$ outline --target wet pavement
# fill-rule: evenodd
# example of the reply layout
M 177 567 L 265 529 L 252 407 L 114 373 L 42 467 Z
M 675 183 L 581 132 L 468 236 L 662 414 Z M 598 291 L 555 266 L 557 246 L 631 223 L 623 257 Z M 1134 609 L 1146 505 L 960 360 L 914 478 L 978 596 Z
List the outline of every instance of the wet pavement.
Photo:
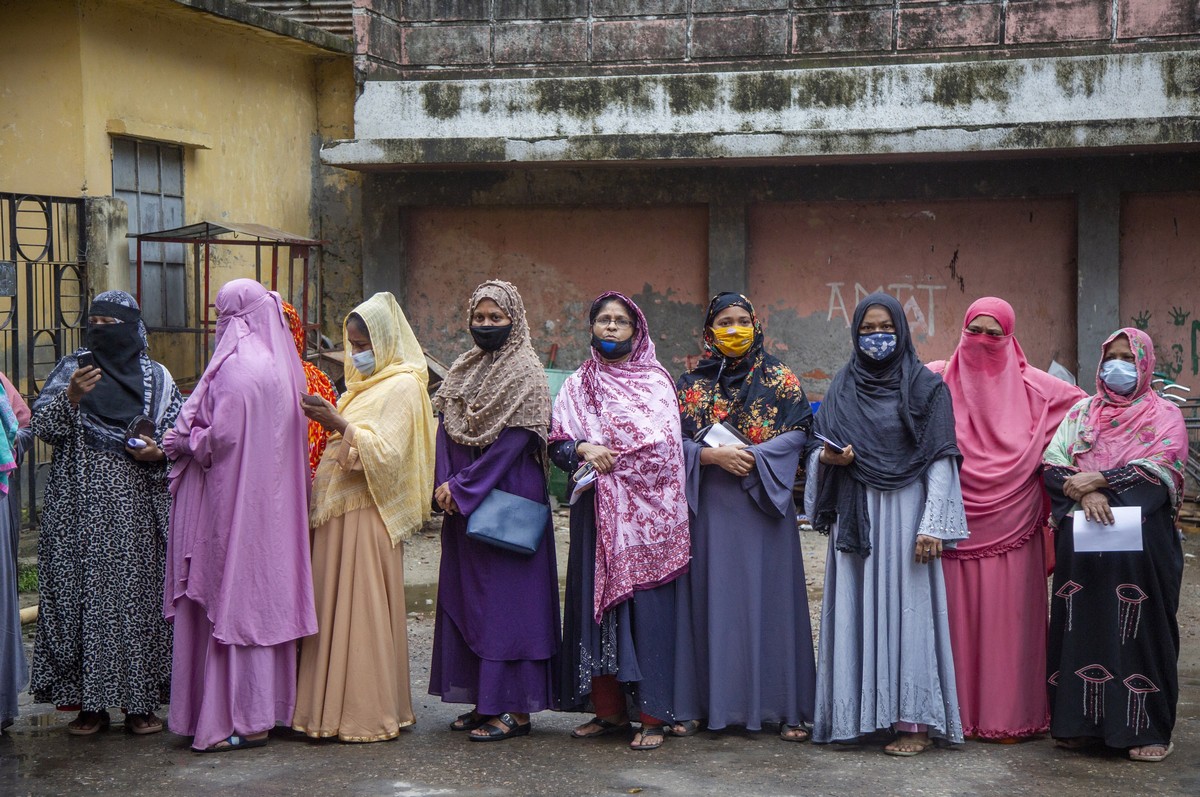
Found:
M 532 736 L 498 743 L 472 743 L 446 726 L 464 707 L 444 704 L 426 695 L 433 622 L 429 573 L 436 574 L 436 536 L 421 535 L 407 549 L 413 690 L 418 723 L 395 740 L 367 745 L 314 742 L 279 728 L 265 748 L 210 755 L 192 754 L 185 738 L 166 733 L 144 737 L 123 733 L 117 712 L 112 729 L 92 737 L 70 737 L 63 728 L 73 715 L 56 713 L 48 706 L 26 704 L 19 722 L 0 737 L 0 797 L 35 795 L 280 795 L 342 794 L 351 797 L 416 797 L 420 795 L 710 795 L 846 795 L 869 794 L 922 795 L 998 794 L 1091 797 L 1098 795 L 1200 795 L 1200 559 L 1200 537 L 1190 537 L 1180 620 L 1182 638 L 1181 693 L 1174 755 L 1162 764 L 1136 764 L 1113 752 L 1075 753 L 1057 750 L 1047 738 L 1009 746 L 974 742 L 905 759 L 883 756 L 879 744 L 819 746 L 781 742 L 772 732 L 702 733 L 690 739 L 671 739 L 657 752 L 633 752 L 621 735 L 586 741 L 569 738 L 569 731 L 585 717 L 546 712 L 535 716 Z M 804 534 L 805 559 L 814 604 L 819 601 L 824 539 Z

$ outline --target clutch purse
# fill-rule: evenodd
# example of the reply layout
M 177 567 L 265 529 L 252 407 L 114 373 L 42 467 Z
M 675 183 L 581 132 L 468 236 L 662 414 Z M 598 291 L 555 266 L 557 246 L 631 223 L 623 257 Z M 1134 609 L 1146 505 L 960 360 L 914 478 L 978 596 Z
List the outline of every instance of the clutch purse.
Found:
M 467 537 L 495 546 L 526 555 L 534 554 L 540 545 L 550 514 L 550 507 L 546 504 L 528 499 L 494 488 L 467 518 Z

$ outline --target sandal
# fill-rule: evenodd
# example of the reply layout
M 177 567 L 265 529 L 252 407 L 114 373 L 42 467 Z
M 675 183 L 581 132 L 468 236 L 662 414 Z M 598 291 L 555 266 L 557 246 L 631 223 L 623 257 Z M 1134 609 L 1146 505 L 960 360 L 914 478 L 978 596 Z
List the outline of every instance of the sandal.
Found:
M 662 746 L 665 741 L 665 735 L 664 726 L 647 726 L 643 725 L 639 732 L 641 740 L 635 740 L 630 743 L 630 749 L 637 751 L 648 751 L 655 750 Z M 653 739 L 658 739 L 652 744 L 648 744 L 647 741 Z
M 202 749 L 192 748 L 193 751 L 199 753 L 219 753 L 265 746 L 268 740 L 267 736 L 257 739 L 249 739 L 244 736 L 234 734 L 212 746 Z
M 94 712 L 81 710 L 76 718 L 67 725 L 67 732 L 72 735 L 81 736 L 90 736 L 108 728 L 110 724 L 110 718 L 107 710 L 103 710 Z
M 934 746 L 934 741 L 928 738 L 923 740 L 917 740 L 910 738 L 899 738 L 883 748 L 883 752 L 891 756 L 902 757 L 911 757 L 919 755 Z M 901 745 L 911 747 L 916 749 L 902 750 L 892 745 Z
M 1142 748 L 1151 747 L 1161 748 L 1163 752 L 1159 754 L 1148 754 L 1140 752 L 1136 752 L 1131 748 L 1128 753 L 1130 760 L 1141 762 L 1160 762 L 1169 756 L 1173 752 L 1174 744 L 1171 742 L 1165 745 L 1157 744 L 1143 745 Z
M 479 735 L 474 733 L 468 734 L 468 739 L 473 742 L 485 742 L 500 741 L 521 736 L 529 735 L 531 731 L 531 721 L 523 724 L 518 723 L 511 713 L 505 712 L 490 719 L 499 720 L 508 730 L 503 730 L 489 723 L 480 724 L 479 729 L 484 729 L 487 735 Z
M 595 715 L 593 718 L 579 728 L 574 729 L 571 733 L 572 738 L 582 739 L 595 738 L 615 733 L 626 731 L 632 727 L 630 722 L 627 718 L 622 722 L 611 722 Z M 587 733 L 580 733 L 580 728 L 589 726 L 587 725 L 594 725 L 599 727 L 598 731 Z
M 481 714 L 474 709 L 470 711 L 460 715 L 449 726 L 450 731 L 471 731 L 479 727 L 488 721 L 490 717 Z
M 126 732 L 138 735 L 148 735 L 161 732 L 164 728 L 163 722 L 152 712 L 147 713 L 126 713 L 124 727 Z
M 702 724 L 700 720 L 686 720 L 668 726 L 664 726 L 664 733 L 668 736 L 684 738 L 693 736 L 699 732 L 702 728 Z M 676 730 L 676 727 L 683 727 L 683 731 Z
M 780 729 L 780 739 L 784 741 L 798 743 L 805 743 L 811 740 L 811 734 L 807 729 L 802 726 L 790 726 L 784 723 Z

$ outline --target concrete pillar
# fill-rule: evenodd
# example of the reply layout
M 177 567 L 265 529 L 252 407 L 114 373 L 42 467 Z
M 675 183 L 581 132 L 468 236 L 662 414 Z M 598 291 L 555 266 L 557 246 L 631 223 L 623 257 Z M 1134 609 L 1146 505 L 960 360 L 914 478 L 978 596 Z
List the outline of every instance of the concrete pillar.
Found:
M 1079 357 L 1077 376 L 1079 384 L 1090 393 L 1094 390 L 1093 380 L 1099 361 L 1101 344 L 1115 330 L 1121 326 L 1119 309 L 1120 233 L 1121 192 L 1114 182 L 1098 179 L 1083 186 L 1077 198 L 1077 338 Z
M 108 290 L 121 290 L 132 293 L 132 285 L 134 280 L 129 252 L 129 241 L 126 237 L 128 230 L 128 207 L 125 201 L 112 197 L 97 196 L 84 198 L 84 211 L 85 215 L 87 275 L 89 289 L 92 296 Z
M 364 183 L 362 239 L 362 286 L 364 298 L 384 290 L 392 292 L 400 303 L 404 305 L 407 273 L 406 218 L 386 183 L 367 174 Z
M 738 198 L 714 197 L 709 206 L 708 286 L 710 296 L 722 291 L 747 292 L 747 250 L 746 205 L 744 199 Z

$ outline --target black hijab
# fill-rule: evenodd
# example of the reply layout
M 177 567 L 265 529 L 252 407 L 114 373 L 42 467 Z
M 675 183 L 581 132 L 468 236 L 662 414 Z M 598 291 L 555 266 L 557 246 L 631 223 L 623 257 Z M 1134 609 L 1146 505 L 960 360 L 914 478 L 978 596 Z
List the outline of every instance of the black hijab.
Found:
M 80 403 L 81 407 L 107 426 L 125 428 L 135 418 L 145 412 L 145 374 L 141 359 L 146 347 L 140 327 L 141 314 L 139 309 L 109 301 L 97 300 L 90 304 L 89 316 L 109 316 L 120 322 L 113 324 L 90 324 L 87 331 L 87 345 L 93 354 L 96 366 L 101 369 L 102 377 L 93 390 L 84 396 Z
M 796 375 L 781 361 L 765 352 L 762 326 L 749 300 L 743 294 L 724 292 L 712 298 L 706 315 L 704 331 L 704 357 L 696 367 L 679 378 L 676 387 L 680 402 L 683 435 L 693 437 L 701 428 L 727 419 L 755 444 L 790 431 L 809 431 L 812 423 L 811 407 Z M 752 318 L 754 337 L 751 347 L 740 358 L 727 357 L 717 348 L 712 330 L 713 321 L 723 310 L 734 306 L 744 308 Z
M 838 522 L 837 550 L 870 555 L 870 521 L 866 500 L 866 487 L 888 492 L 906 487 L 922 477 L 935 461 L 946 456 L 961 457 L 956 444 L 951 395 L 941 377 L 928 370 L 918 359 L 903 308 L 893 296 L 876 292 L 864 298 L 855 311 L 851 329 L 853 353 L 848 364 L 837 373 L 823 401 L 815 423 L 816 431 L 843 445 L 853 445 L 856 457 L 850 466 L 824 468 L 812 525 L 825 534 Z M 858 329 L 869 307 L 879 306 L 889 311 L 896 329 L 897 347 L 887 358 L 876 361 L 858 349 Z

